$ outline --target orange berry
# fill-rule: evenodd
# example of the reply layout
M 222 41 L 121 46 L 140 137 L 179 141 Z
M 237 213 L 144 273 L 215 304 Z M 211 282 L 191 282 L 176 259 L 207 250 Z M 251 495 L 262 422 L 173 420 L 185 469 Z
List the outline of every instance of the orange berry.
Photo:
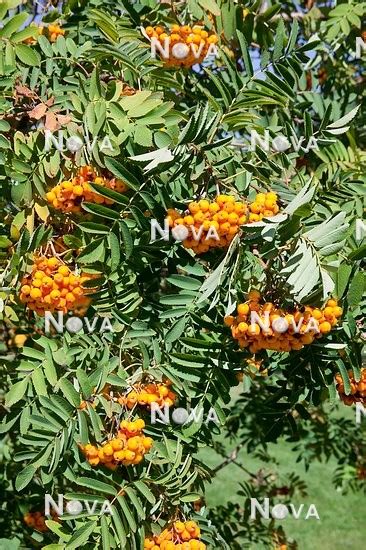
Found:
M 78 196 L 82 196 L 84 191 L 82 186 L 80 185 L 75 185 L 73 189 L 73 193 Z
M 50 268 L 55 268 L 59 263 L 58 259 L 53 257 L 48 259 L 47 260 L 47 266 Z
M 266 194 L 264 193 L 257 193 L 256 197 L 254 202 L 255 202 L 261 205 L 264 205 L 266 200 Z
M 189 25 L 185 25 L 181 27 L 180 28 L 180 32 L 183 34 L 187 34 L 191 33 L 191 27 Z
M 66 276 L 69 274 L 69 268 L 67 266 L 63 265 L 58 268 L 58 271 L 61 275 Z
M 63 279 L 62 284 L 63 288 L 68 288 L 70 283 L 70 278 L 68 276 L 64 276 Z
M 125 458 L 125 452 L 124 450 L 120 450 L 115 452 L 114 452 L 113 456 L 115 460 L 119 461 L 123 461 Z
M 235 320 L 235 317 L 234 317 L 230 315 L 231 316 L 226 316 L 224 319 L 224 321 L 225 325 L 230 327 L 231 326 L 232 326 Z
M 247 323 L 243 322 L 240 322 L 238 326 L 238 328 L 239 332 L 243 333 L 247 332 L 249 327 Z M 257 324 L 256 326 L 258 326 Z
M 275 201 L 273 199 L 267 198 L 266 199 L 264 204 L 266 209 L 272 211 L 275 204 Z
M 340 317 L 342 315 L 343 311 L 341 307 L 337 306 L 333 307 L 333 312 L 335 316 L 336 317 Z
M 40 289 L 38 288 L 32 288 L 30 291 L 30 297 L 35 300 L 41 297 L 42 295 L 42 293 Z
M 58 300 L 60 298 L 61 294 L 59 290 L 52 290 L 50 294 L 51 299 L 54 300 Z
M 222 205 L 230 200 L 232 198 L 228 195 L 218 195 L 215 200 L 220 205 Z
M 203 199 L 198 202 L 198 206 L 199 206 L 202 212 L 207 212 L 209 210 L 210 206 L 209 200 Z
M 228 217 L 228 222 L 232 225 L 237 225 L 239 220 L 239 217 L 237 213 L 233 212 L 231 212 Z M 232 203 L 228 203 L 226 204 L 230 204 Z
M 248 295 L 249 300 L 253 300 L 256 301 L 260 300 L 261 295 L 259 291 L 255 290 L 251 290 Z
M 328 319 L 331 319 L 333 316 L 333 307 L 331 307 L 327 306 L 323 311 L 323 315 Z
M 65 297 L 66 301 L 71 303 L 75 302 L 75 297 L 73 293 L 69 292 L 68 292 Z
M 193 214 L 197 213 L 200 209 L 200 208 L 197 202 L 191 202 L 188 206 L 189 211 Z
M 205 216 L 203 212 L 202 211 L 198 211 L 194 216 L 194 221 L 201 224 L 202 223 L 205 221 Z
M 59 274 L 61 273 L 56 273 L 53 277 L 54 282 L 58 284 L 62 284 L 63 280 L 63 275 Z
M 55 195 L 54 191 L 51 191 L 46 193 L 46 197 L 48 202 L 53 202 L 56 198 L 56 193 Z
M 125 455 L 125 460 L 130 461 L 134 460 L 136 455 L 135 452 L 134 452 L 130 450 L 126 450 L 124 451 Z
M 174 523 L 174 530 L 179 534 L 183 533 L 185 529 L 185 524 L 179 521 L 178 521 Z
M 249 325 L 247 330 L 247 334 L 250 336 L 255 336 L 259 335 L 261 330 L 259 325 L 255 323 Z
M 277 194 L 273 192 L 269 192 L 266 194 L 266 198 L 271 200 L 275 202 L 277 201 Z
M 135 425 L 138 431 L 140 431 L 144 429 L 145 427 L 145 421 L 142 419 L 138 419 L 135 421 Z
M 219 223 L 223 223 L 227 221 L 229 215 L 227 211 L 223 210 L 217 214 L 217 221 L 219 221 Z
M 80 287 L 79 286 L 75 287 L 72 291 L 72 293 L 75 295 L 73 296 L 79 297 L 83 295 L 83 289 Z
M 230 224 L 229 222 L 225 222 L 220 225 L 220 233 L 223 235 L 227 234 L 229 232 L 230 228 Z
M 216 213 L 220 210 L 220 206 L 216 202 L 209 204 L 209 212 L 212 213 Z
M 188 521 L 187 523 L 186 521 L 185 528 L 190 532 L 194 532 L 196 530 L 197 526 L 197 524 L 193 521 Z
M 181 539 L 184 541 L 189 541 L 191 539 L 191 535 L 188 530 L 184 529 L 184 530 L 180 535 Z
M 247 210 L 246 205 L 243 203 L 239 202 L 235 202 L 234 209 L 235 212 L 239 215 L 240 215 L 246 212 Z
M 195 221 L 193 217 L 194 216 L 189 215 L 184 217 L 184 224 L 188 226 L 194 225 L 194 221 Z
M 127 442 L 127 446 L 129 450 L 133 451 L 137 451 L 140 445 L 140 439 L 138 436 L 130 438 Z
M 33 276 L 34 279 L 42 280 L 46 274 L 42 271 L 39 270 L 35 272 Z
M 159 389 L 159 394 L 161 397 L 165 397 L 168 396 L 169 392 L 169 389 L 165 386 L 160 386 Z
M 209 222 L 210 223 L 210 227 L 212 227 L 217 231 L 218 231 L 220 226 L 218 222 L 214 220 Z
M 327 321 L 325 321 L 319 325 L 319 329 L 322 334 L 326 334 L 330 332 L 332 327 L 331 328 L 331 324 Z
M 312 311 L 312 317 L 317 320 L 321 319 L 323 315 L 321 311 L 317 308 Z
M 250 205 L 250 210 L 252 213 L 259 214 L 257 213 L 261 212 L 261 205 L 259 203 L 255 202 Z
M 148 437 L 144 437 L 142 443 L 145 450 L 148 450 L 152 448 L 153 442 L 152 438 Z
M 54 282 L 52 278 L 48 276 L 45 276 L 42 281 L 42 288 L 47 289 L 53 287 Z
M 249 305 L 245 303 L 244 303 L 237 305 L 237 311 L 239 315 L 243 315 L 244 316 L 248 314 L 250 310 Z
M 218 41 L 218 37 L 216 35 L 212 35 L 208 37 L 207 42 L 210 44 L 216 44 Z
M 229 201 L 223 205 L 223 210 L 229 213 L 230 213 L 234 212 L 235 208 L 235 202 Z

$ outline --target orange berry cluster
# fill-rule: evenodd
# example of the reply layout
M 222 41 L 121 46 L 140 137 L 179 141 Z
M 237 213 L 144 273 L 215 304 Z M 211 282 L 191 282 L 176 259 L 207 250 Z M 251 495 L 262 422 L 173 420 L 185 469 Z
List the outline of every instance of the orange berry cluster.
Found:
M 273 192 L 269 192 L 267 193 L 258 193 L 255 199 L 249 206 L 250 213 L 249 216 L 249 222 L 256 222 L 260 221 L 264 218 L 268 218 L 276 215 L 279 211 L 279 207 L 277 203 L 277 194 Z
M 13 346 L 19 348 L 23 347 L 29 336 L 30 335 L 22 334 L 16 334 L 12 338 L 8 340 L 8 346 L 12 347 Z
M 226 195 L 218 195 L 214 201 L 203 199 L 197 202 L 191 202 L 184 216 L 173 209 L 168 209 L 167 218 L 169 225 L 176 233 L 175 237 L 183 240 L 183 245 L 199 254 L 207 252 L 211 248 L 227 248 L 239 230 L 239 226 L 261 220 L 264 217 L 270 217 L 278 213 L 277 196 L 271 192 L 266 194 L 262 193 L 257 194 L 255 201 L 248 206 L 245 202 L 235 200 L 234 196 Z M 248 216 L 248 208 L 251 212 Z M 252 212 L 253 207 L 256 213 Z
M 56 42 L 59 35 L 65 36 L 65 30 L 61 28 L 58 24 L 51 24 L 47 27 L 31 25 L 30 27 L 36 29 L 38 35 L 44 35 L 52 42 Z M 26 44 L 30 44 L 32 45 L 37 43 L 36 38 L 30 37 L 22 41 Z
M 145 538 L 144 545 L 144 550 L 206 550 L 206 545 L 199 540 L 200 534 L 200 527 L 193 521 L 182 522 L 177 520 L 170 529 L 165 529 L 160 535 L 156 535 Z
M 139 464 L 143 459 L 144 455 L 152 448 L 153 442 L 152 438 L 144 436 L 143 431 L 145 424 L 143 420 L 139 418 L 133 421 L 123 420 L 120 424 L 120 428 L 116 437 L 105 442 L 99 447 L 89 444 L 80 447 L 91 466 L 103 465 L 110 469 L 114 470 L 120 465 L 126 466 Z
M 24 521 L 28 527 L 31 527 L 40 532 L 46 532 L 48 529 L 45 523 L 46 519 L 44 515 L 40 512 L 28 512 L 28 513 L 24 515 Z
M 263 367 L 263 359 L 255 360 L 254 355 L 253 358 L 246 359 L 246 371 L 236 372 L 236 379 L 240 382 L 244 381 L 245 376 L 249 376 L 250 378 L 255 379 L 258 374 L 264 377 L 268 376 L 268 369 Z
M 171 67 L 191 67 L 196 64 L 200 64 L 212 51 L 213 47 L 217 44 L 218 38 L 215 34 L 207 32 L 202 26 L 198 25 L 191 26 L 187 25 L 181 26 L 175 24 L 171 26 L 170 31 L 160 26 L 153 27 L 149 26 L 145 30 L 148 37 L 159 41 L 163 49 L 165 49 L 165 44 L 169 43 L 169 56 L 164 61 L 166 66 Z
M 61 28 L 58 24 L 51 24 L 46 28 L 48 36 L 48 37 L 51 42 L 55 42 L 57 39 L 59 35 L 65 36 L 65 30 Z
M 185 216 L 180 214 L 174 209 L 168 210 L 167 217 L 169 225 L 173 230 L 179 226 L 183 226 L 182 233 L 182 237 L 187 236 L 183 241 L 183 245 L 187 248 L 191 248 L 198 254 L 207 252 L 211 247 L 227 247 L 230 243 L 238 231 L 240 225 L 246 223 L 248 209 L 246 203 L 239 201 L 235 201 L 234 196 L 224 195 L 218 195 L 213 202 L 205 199 L 189 203 Z M 180 236 L 180 229 L 174 231 Z
M 155 403 L 162 408 L 166 405 L 170 407 L 175 403 L 177 396 L 169 387 L 171 383 L 170 381 L 166 383 L 150 383 L 145 385 L 141 384 L 133 387 L 135 388 L 125 396 L 119 397 L 118 401 L 121 405 L 125 405 L 131 410 L 136 404 L 149 407 L 153 403 Z
M 337 390 L 341 399 L 345 404 L 349 406 L 357 402 L 366 403 L 366 367 L 361 370 L 361 378 L 359 382 L 356 382 L 353 372 L 350 370 L 348 373 L 350 381 L 351 390 L 350 395 L 346 395 L 344 386 L 342 378 L 340 374 L 336 374 Z
M 261 295 L 258 291 L 254 290 L 248 294 L 248 301 L 237 306 L 237 316 L 227 316 L 224 321 L 227 326 L 231 327 L 232 337 L 238 340 L 240 348 L 249 347 L 250 352 L 255 353 L 263 349 L 288 352 L 301 349 L 323 335 L 328 334 L 337 323 L 339 318 L 342 314 L 342 310 L 337 304 L 336 300 L 330 299 L 324 309 L 314 308 L 310 306 L 306 306 L 300 309 L 296 308 L 290 313 L 276 307 L 271 301 L 260 304 Z M 264 325 L 269 322 L 269 326 L 265 331 L 258 322 L 251 322 L 251 313 L 255 311 Z
M 66 313 L 70 310 L 89 305 L 90 299 L 85 295 L 88 290 L 83 288 L 83 283 L 91 278 L 88 276 L 82 276 L 76 275 L 64 264 L 56 257 L 49 258 L 42 256 L 35 258 L 31 273 L 27 275 L 23 278 L 20 294 L 20 300 L 28 308 L 43 316 L 46 311 L 53 312 L 57 310 Z
M 50 23 L 52 24 L 47 27 L 41 27 L 43 26 L 38 27 L 32 24 L 30 27 L 32 30 L 34 27 L 35 34 L 41 35 L 42 34 L 47 37 L 50 42 L 56 42 L 58 36 L 65 34 L 65 30 L 60 27 L 60 25 Z M 36 44 L 37 40 L 31 36 L 23 40 L 24 44 Z
M 70 180 L 66 180 L 58 184 L 49 191 L 46 195 L 47 200 L 53 207 L 66 213 L 78 213 L 82 211 L 81 204 L 84 201 L 100 204 L 113 204 L 113 200 L 102 196 L 94 192 L 89 184 L 94 183 L 119 192 L 125 192 L 128 188 L 123 181 L 105 176 L 98 176 L 92 167 L 87 165 L 81 168 L 76 176 Z
M 45 522 L 47 518 L 40 512 L 38 511 L 36 512 L 29 512 L 24 515 L 23 519 L 26 525 L 40 532 L 45 532 L 49 530 Z M 53 521 L 58 521 L 58 517 L 55 511 L 52 509 L 51 514 Z

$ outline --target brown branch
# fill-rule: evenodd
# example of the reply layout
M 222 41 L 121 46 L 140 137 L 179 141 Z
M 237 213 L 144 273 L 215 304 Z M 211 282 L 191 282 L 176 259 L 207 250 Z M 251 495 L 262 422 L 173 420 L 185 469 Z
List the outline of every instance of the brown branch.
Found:
M 238 455 L 240 450 L 241 450 L 244 445 L 244 443 L 242 442 L 234 448 L 230 454 L 225 458 L 225 460 L 213 469 L 213 474 L 215 475 L 222 469 L 228 465 L 232 463 L 233 463 L 239 467 L 244 471 L 250 476 L 252 477 L 256 477 L 255 475 L 248 470 L 242 465 L 236 461 Z M 220 455 L 223 456 L 225 455 Z

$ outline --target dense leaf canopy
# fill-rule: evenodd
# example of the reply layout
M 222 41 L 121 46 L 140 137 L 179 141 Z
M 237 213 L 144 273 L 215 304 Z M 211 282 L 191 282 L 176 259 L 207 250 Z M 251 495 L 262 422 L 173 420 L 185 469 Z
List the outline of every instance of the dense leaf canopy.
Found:
M 0 7 L 0 181 L 3 216 L 0 226 L 2 349 L 1 353 L 3 461 L 1 522 L 5 548 L 124 548 L 143 549 L 144 538 L 178 518 L 192 518 L 201 526 L 201 539 L 209 548 L 240 549 L 263 543 L 267 549 L 286 543 L 286 536 L 274 521 L 250 521 L 250 506 L 225 505 L 211 509 L 204 504 L 205 485 L 218 473 L 206 466 L 198 451 L 213 448 L 230 464 L 223 438 L 269 463 L 268 443 L 285 437 L 304 464 L 334 456 L 339 462 L 334 481 L 339 487 L 352 469 L 352 488 L 359 491 L 366 483 L 356 474 L 366 466 L 366 443 L 360 427 L 342 417 L 334 424 L 328 411 L 345 410 L 336 390 L 343 386 L 345 402 L 362 378 L 362 323 L 365 314 L 364 225 L 366 166 L 365 56 L 362 37 L 366 15 L 366 2 L 203 0 L 160 2 L 156 0 L 73 0 L 41 2 L 1 1 Z M 279 311 L 304 312 L 309 308 L 322 308 L 334 296 L 343 315 L 327 334 L 289 351 L 240 345 L 225 321 L 254 288 Z M 193 202 L 230 196 L 245 204 L 254 204 L 258 193 L 275 193 L 280 211 L 242 224 L 228 245 L 196 253 L 171 236 L 152 238 L 154 222 L 163 227 L 168 211 L 182 213 Z M 66 278 L 83 277 L 91 304 L 81 310 L 81 331 L 47 331 L 39 307 L 31 308 L 24 297 L 36 257 L 55 257 L 71 270 Z M 197 24 L 217 39 L 217 53 L 190 67 L 167 67 L 162 56 L 152 56 L 148 27 Z M 112 436 L 120 420 L 142 417 L 154 445 L 140 463 L 109 469 L 89 463 L 82 451 L 85 444 L 100 445 Z M 203 411 L 199 420 L 153 424 L 147 406 L 126 407 L 124 398 L 137 384 L 168 381 L 178 400 L 171 406 Z M 65 500 L 110 501 L 114 515 L 89 512 L 47 519 L 47 531 L 31 530 L 23 524 L 23 514 L 44 509 L 44 495 L 65 495 Z M 238 496 L 262 499 L 277 493 L 273 478 L 259 479 L 244 472 Z M 100 178 L 80 180 L 75 209 L 57 202 L 64 181 L 73 181 L 89 165 Z M 288 497 L 303 490 L 301 479 L 291 473 Z

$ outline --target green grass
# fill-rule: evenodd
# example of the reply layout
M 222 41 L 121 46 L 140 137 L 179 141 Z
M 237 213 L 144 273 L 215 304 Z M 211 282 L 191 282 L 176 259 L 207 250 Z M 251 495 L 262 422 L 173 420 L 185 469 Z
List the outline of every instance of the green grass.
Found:
M 308 496 L 304 497 L 298 495 L 291 500 L 296 508 L 304 502 L 303 512 L 298 520 L 288 516 L 285 520 L 275 522 L 278 526 L 282 525 L 288 537 L 297 540 L 299 550 L 360 550 L 366 547 L 366 528 L 364 504 L 366 499 L 362 493 L 349 493 L 345 495 L 337 491 L 332 483 L 332 478 L 335 467 L 335 460 L 327 463 L 313 463 L 307 473 L 303 465 L 295 462 L 297 455 L 291 451 L 291 445 L 282 440 L 278 445 L 269 445 L 269 452 L 279 461 L 278 471 L 284 484 L 286 479 L 286 473 L 295 472 L 306 482 Z M 246 473 L 234 464 L 230 464 L 221 470 L 212 484 L 207 484 L 207 503 L 208 507 L 226 503 L 232 500 L 240 501 L 236 494 L 240 481 L 247 479 Z M 272 466 L 254 459 L 243 451 L 238 455 L 238 461 L 252 472 L 256 472 L 260 467 L 267 469 Z M 206 449 L 200 452 L 200 458 L 210 467 L 214 467 L 224 460 L 212 450 Z M 305 519 L 306 513 L 310 504 L 314 504 L 320 517 L 319 521 L 314 518 Z M 253 545 L 253 549 L 258 550 L 264 546 Z M 275 498 L 272 502 L 281 502 Z M 227 445 L 228 452 L 232 449 Z

